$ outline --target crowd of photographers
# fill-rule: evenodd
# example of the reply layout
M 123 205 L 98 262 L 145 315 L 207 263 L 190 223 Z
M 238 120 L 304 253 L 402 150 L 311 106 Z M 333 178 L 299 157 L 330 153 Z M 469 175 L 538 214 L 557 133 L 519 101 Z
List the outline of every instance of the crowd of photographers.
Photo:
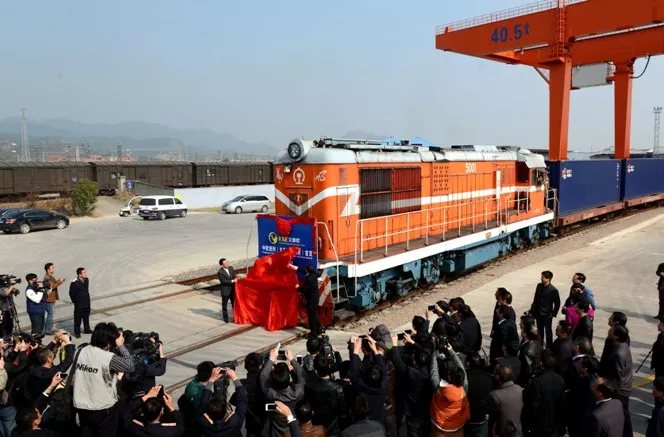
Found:
M 543 339 L 537 326 L 547 329 L 562 307 L 557 289 L 551 285 L 552 274 L 544 271 L 530 311 L 517 318 L 511 306 L 512 296 L 504 287 L 497 290 L 489 353 L 483 353 L 481 327 L 471 308 L 460 297 L 430 305 L 423 316 L 414 316 L 411 329 L 394 334 L 384 324 L 349 339 L 347 357 L 333 347 L 325 333 L 307 338 L 307 355 L 301 357 L 279 347 L 265 354 L 250 353 L 245 359 L 246 378 L 239 379 L 233 362 L 216 364 L 208 360 L 197 365 L 197 376 L 186 386 L 184 394 L 175 401 L 154 379 L 165 373 L 167 363 L 158 333 L 133 333 L 108 322 L 95 325 L 89 344 L 73 345 L 70 334 L 58 330 L 49 344 L 43 345 L 43 335 L 20 334 L 3 341 L 0 363 L 0 437 L 45 436 L 144 436 L 189 437 L 246 436 L 250 437 L 349 436 L 479 436 L 483 437 L 560 436 L 624 437 L 632 435 L 628 403 L 633 377 L 626 315 L 613 312 L 608 336 L 599 359 L 595 357 L 592 341 L 593 322 L 587 297 L 593 295 L 577 274 L 564 307 L 568 316 L 555 327 L 555 341 Z M 663 353 L 656 343 L 653 360 L 657 376 L 654 382 L 656 405 L 646 436 L 664 437 L 664 378 L 659 376 Z M 664 333 L 664 317 L 660 318 L 660 331 Z

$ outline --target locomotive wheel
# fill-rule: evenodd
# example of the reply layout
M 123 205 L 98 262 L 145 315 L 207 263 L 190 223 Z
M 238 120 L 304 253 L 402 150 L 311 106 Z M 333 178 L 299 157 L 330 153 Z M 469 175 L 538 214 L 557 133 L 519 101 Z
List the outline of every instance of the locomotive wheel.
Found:
M 264 213 L 268 211 L 268 207 L 265 205 L 261 208 L 261 212 L 263 212 Z
M 242 208 L 238 206 L 238 207 L 235 208 L 235 213 L 238 214 L 242 213 Z
M 23 223 L 25 224 L 20 225 L 19 229 L 20 233 L 25 234 L 29 233 L 31 229 L 30 225 L 26 223 Z
M 64 220 L 58 220 L 56 224 L 57 229 L 64 229 L 66 226 L 66 224 Z
M 166 214 L 164 212 L 160 212 L 158 215 L 158 219 L 161 220 L 165 220 L 166 218 Z

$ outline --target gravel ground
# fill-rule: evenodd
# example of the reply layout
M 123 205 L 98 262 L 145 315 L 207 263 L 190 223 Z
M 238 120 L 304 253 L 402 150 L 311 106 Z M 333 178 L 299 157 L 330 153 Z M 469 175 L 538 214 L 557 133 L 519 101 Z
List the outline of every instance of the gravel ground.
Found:
M 590 229 L 516 255 L 510 258 L 493 262 L 486 267 L 478 271 L 448 284 L 441 284 L 429 291 L 420 294 L 407 301 L 366 317 L 357 322 L 346 325 L 342 329 L 346 331 L 359 332 L 357 328 L 363 328 L 384 324 L 391 329 L 400 327 L 410 322 L 415 314 L 423 315 L 423 308 L 428 305 L 439 300 L 448 300 L 454 297 L 461 296 L 509 272 L 526 267 L 554 256 L 580 249 L 592 242 L 611 234 L 633 226 L 662 214 L 664 208 L 657 208 L 632 216 L 605 223 Z
M 162 278 L 162 280 L 170 282 L 178 282 L 192 279 L 205 276 L 216 274 L 219 269 L 219 265 L 217 264 L 186 271 L 180 273 Z M 230 263 L 236 270 L 242 268 L 253 266 L 254 262 L 257 258 L 248 258 L 250 259 L 245 259 L 230 261 Z

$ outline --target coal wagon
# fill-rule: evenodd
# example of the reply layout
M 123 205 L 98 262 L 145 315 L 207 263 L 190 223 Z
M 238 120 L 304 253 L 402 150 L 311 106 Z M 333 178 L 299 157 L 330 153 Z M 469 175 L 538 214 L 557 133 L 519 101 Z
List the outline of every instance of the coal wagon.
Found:
M 189 187 L 193 186 L 193 167 L 191 163 L 181 162 L 165 162 L 100 162 L 92 163 L 95 174 L 95 179 L 98 183 L 102 193 L 118 188 L 118 179 L 124 176 L 127 181 L 138 181 L 156 185 L 172 187 Z
M 229 163 L 227 162 L 202 162 L 198 163 L 193 163 L 194 186 L 199 187 L 234 185 L 248 185 L 269 184 L 273 183 L 272 164 L 268 162 L 259 162 L 248 164 Z

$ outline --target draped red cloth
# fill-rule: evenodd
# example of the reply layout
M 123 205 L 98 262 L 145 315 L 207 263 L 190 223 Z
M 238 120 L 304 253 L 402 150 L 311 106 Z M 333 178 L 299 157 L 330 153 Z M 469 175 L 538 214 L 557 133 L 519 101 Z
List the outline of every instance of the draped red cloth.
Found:
M 298 295 L 296 287 L 299 281 L 296 272 L 287 266 L 298 252 L 298 247 L 290 247 L 278 253 L 257 259 L 246 277 L 237 280 L 234 313 L 234 320 L 236 324 L 250 324 L 262 326 L 270 331 L 298 326 Z

